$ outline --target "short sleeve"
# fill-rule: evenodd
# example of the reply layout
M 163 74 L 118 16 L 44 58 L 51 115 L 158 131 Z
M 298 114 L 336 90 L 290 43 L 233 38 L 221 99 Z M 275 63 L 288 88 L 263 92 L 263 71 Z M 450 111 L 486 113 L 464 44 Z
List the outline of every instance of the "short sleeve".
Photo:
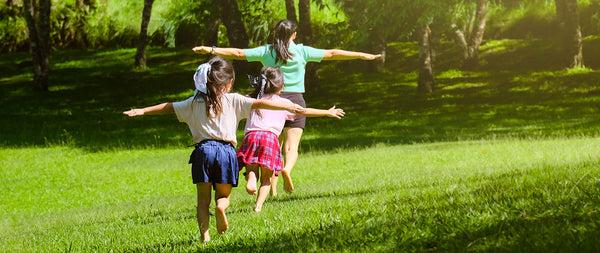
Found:
M 267 53 L 268 51 L 268 47 L 267 45 L 263 45 L 255 48 L 249 49 L 243 49 L 244 54 L 248 62 L 252 62 L 261 61 Z
M 253 103 L 257 100 L 256 99 L 245 96 L 235 93 L 233 93 L 232 95 L 231 93 L 233 105 L 238 120 L 244 119 L 249 117 L 251 112 Z
M 286 111 L 284 111 L 286 120 L 291 121 L 295 120 L 296 118 L 296 114 L 292 112 Z M 294 103 L 290 100 L 285 98 L 281 98 L 281 96 L 278 100 L 278 102 L 286 103 L 290 103 L 292 104 Z
M 297 114 L 287 111 L 286 112 L 286 120 L 289 121 L 294 121 L 296 118 Z
M 187 99 L 182 101 L 176 102 L 173 103 L 173 108 L 177 117 L 177 119 L 181 122 L 187 123 L 191 118 L 192 110 L 193 97 L 191 97 Z
M 303 52 L 306 62 L 321 62 L 324 57 L 325 53 L 325 50 L 321 49 L 314 48 L 309 46 L 303 46 L 302 48 Z

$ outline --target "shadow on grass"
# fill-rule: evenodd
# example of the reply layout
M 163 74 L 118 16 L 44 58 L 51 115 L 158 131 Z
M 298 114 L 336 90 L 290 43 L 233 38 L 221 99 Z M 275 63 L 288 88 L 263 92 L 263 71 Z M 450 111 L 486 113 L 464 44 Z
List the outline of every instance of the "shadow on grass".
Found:
M 438 76 L 438 90 L 432 95 L 426 97 L 415 95 L 416 73 L 407 71 L 414 69 L 415 45 L 410 43 L 399 43 L 390 47 L 390 58 L 385 73 L 365 73 L 360 71 L 360 62 L 342 62 L 338 64 L 325 64 L 320 72 L 322 79 L 320 89 L 305 94 L 309 107 L 324 108 L 336 105 L 345 109 L 348 114 L 344 120 L 310 119 L 301 145 L 302 151 L 329 151 L 341 149 L 366 147 L 379 143 L 399 144 L 504 137 L 531 137 L 597 135 L 600 131 L 599 119 L 595 116 L 600 110 L 600 72 L 587 69 L 576 71 L 556 70 L 554 60 L 544 57 L 553 46 L 541 41 L 528 42 L 508 40 L 488 42 L 482 49 L 483 64 L 480 70 L 462 71 L 450 68 L 456 64 L 456 48 L 449 47 L 441 52 L 440 58 L 449 60 L 442 62 Z M 130 60 L 135 53 L 133 49 L 94 51 L 58 51 L 54 57 L 51 92 L 43 94 L 29 92 L 27 71 L 13 64 L 25 60 L 26 54 L 17 54 L 0 57 L 0 67 L 9 69 L 0 79 L 0 147 L 22 147 L 56 145 L 68 145 L 91 151 L 154 147 L 183 147 L 192 143 L 186 126 L 177 122 L 174 116 L 159 116 L 130 119 L 120 113 L 130 108 L 186 99 L 192 92 L 192 75 L 196 64 L 204 60 L 185 50 L 151 49 L 150 54 L 150 70 L 133 71 Z M 236 89 L 248 92 L 245 78 L 237 78 Z M 589 41 L 589 51 L 600 47 L 600 43 Z

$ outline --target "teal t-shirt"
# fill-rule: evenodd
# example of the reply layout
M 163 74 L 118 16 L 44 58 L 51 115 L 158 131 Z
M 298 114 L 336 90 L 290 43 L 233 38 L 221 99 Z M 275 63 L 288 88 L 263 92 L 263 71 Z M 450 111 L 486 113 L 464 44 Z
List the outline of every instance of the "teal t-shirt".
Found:
M 248 62 L 253 62 L 260 61 L 264 67 L 279 67 L 284 75 L 284 92 L 298 92 L 303 93 L 305 90 L 304 83 L 306 62 L 320 62 L 324 56 L 325 50 L 315 48 L 291 42 L 289 46 L 289 51 L 293 56 L 291 60 L 286 64 L 276 62 L 276 53 L 269 44 L 250 49 L 244 49 L 245 56 Z

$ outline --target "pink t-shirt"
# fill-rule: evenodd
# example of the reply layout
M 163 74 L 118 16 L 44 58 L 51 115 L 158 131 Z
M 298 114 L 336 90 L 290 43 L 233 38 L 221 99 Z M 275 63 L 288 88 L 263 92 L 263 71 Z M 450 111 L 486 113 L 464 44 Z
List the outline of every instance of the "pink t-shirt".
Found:
M 284 110 L 276 110 L 256 109 L 251 111 L 250 116 L 247 121 L 245 128 L 245 133 L 252 131 L 269 131 L 279 136 L 281 133 L 284 126 L 286 120 L 294 120 L 296 115 L 294 113 Z M 290 100 L 283 98 L 275 94 L 271 96 L 260 97 L 263 99 L 284 103 L 292 103 Z M 256 113 L 260 110 L 260 116 Z

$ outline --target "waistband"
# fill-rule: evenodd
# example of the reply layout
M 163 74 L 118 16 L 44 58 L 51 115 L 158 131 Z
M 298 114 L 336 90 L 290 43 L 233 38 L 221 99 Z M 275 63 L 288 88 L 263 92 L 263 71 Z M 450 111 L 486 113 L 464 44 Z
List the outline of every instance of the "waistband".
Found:
M 190 145 L 187 147 L 192 147 L 193 146 L 197 148 L 198 147 L 204 144 L 213 142 L 219 143 L 224 145 L 228 145 L 232 147 L 233 147 L 233 144 L 230 142 L 222 140 L 210 139 L 207 139 L 203 140 L 198 143 Z

